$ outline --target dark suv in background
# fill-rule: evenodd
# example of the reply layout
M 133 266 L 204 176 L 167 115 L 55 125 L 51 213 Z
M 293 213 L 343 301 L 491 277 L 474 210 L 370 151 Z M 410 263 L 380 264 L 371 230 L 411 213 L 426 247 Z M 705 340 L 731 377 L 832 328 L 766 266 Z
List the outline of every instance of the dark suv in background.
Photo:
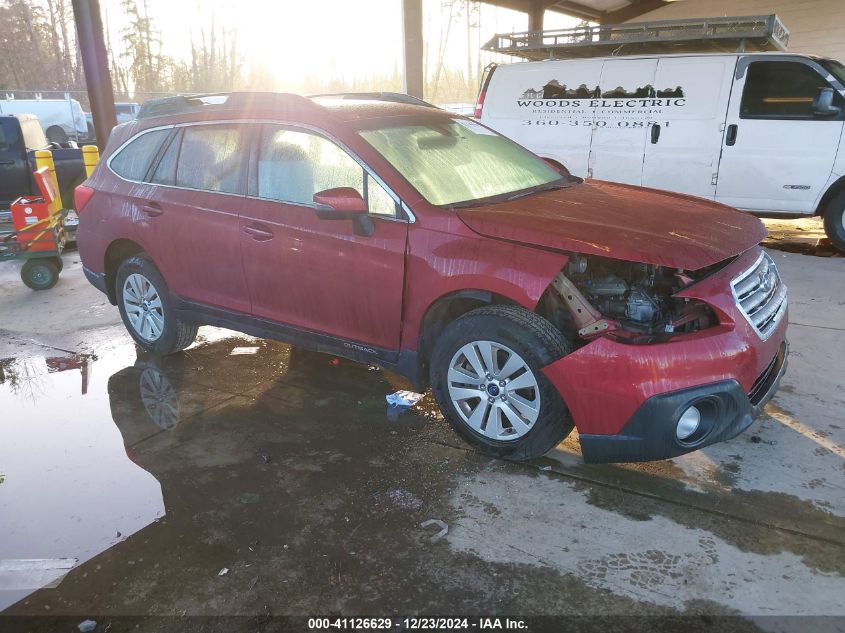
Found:
M 200 324 L 216 325 L 378 365 L 407 376 L 419 390 L 430 384 L 445 417 L 466 440 L 493 456 L 525 460 L 545 453 L 577 426 L 586 461 L 658 459 L 683 453 L 732 437 L 749 426 L 758 409 L 773 394 L 786 367 L 786 291 L 773 262 L 757 245 L 766 232 L 757 219 L 701 199 L 597 181 L 587 183 L 565 176 L 524 148 L 474 121 L 432 107 L 365 99 L 321 98 L 268 94 L 168 98 L 142 107 L 138 120 L 117 127 L 93 176 L 77 189 L 80 252 L 88 278 L 116 304 L 131 336 L 146 351 L 166 355 L 190 346 Z

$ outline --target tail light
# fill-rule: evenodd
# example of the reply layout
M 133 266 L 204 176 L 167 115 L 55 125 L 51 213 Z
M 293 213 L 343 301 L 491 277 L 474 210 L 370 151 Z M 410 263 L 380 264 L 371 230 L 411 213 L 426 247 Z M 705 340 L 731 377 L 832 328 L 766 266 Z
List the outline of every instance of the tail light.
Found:
M 489 84 L 496 67 L 496 63 L 491 63 L 483 70 L 481 85 L 475 106 L 474 115 L 475 118 L 480 118 L 482 115 L 483 108 Z
M 84 185 L 80 185 L 75 189 L 74 196 L 75 209 L 77 213 L 80 213 L 94 195 L 95 191 L 93 188 Z

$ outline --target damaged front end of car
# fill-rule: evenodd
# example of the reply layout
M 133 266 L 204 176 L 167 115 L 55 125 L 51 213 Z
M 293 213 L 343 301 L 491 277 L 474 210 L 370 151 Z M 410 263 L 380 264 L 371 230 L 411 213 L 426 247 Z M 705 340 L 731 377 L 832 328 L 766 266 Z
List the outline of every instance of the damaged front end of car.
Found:
M 542 314 L 559 328 L 576 346 L 602 334 L 633 344 L 646 344 L 669 340 L 675 333 L 687 333 L 705 329 L 717 324 L 718 320 L 712 308 L 702 301 L 676 295 L 687 287 L 728 264 L 731 260 L 691 273 L 687 271 L 651 264 L 624 261 L 590 255 L 572 255 L 567 264 L 553 280 L 541 301 L 539 308 Z
M 735 436 L 745 430 L 778 387 L 787 365 L 785 290 L 770 259 L 758 247 L 695 271 L 574 253 L 548 287 L 536 309 L 559 329 L 572 344 L 572 352 L 542 370 L 560 392 L 577 426 L 583 456 L 586 462 L 647 461 L 677 456 Z M 783 296 L 783 306 L 764 334 L 744 309 L 744 299 L 736 294 L 754 281 L 761 271 L 769 271 L 771 284 L 762 285 L 761 309 Z

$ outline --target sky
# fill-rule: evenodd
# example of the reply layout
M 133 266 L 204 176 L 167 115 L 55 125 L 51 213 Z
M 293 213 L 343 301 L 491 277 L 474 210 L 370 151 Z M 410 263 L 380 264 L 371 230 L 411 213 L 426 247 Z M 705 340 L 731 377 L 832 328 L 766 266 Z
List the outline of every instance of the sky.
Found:
M 268 0 L 146 0 L 149 12 L 161 34 L 165 54 L 179 58 L 189 58 L 191 31 L 197 38 L 203 25 L 207 31 L 213 14 L 217 23 L 238 31 L 238 46 L 248 65 L 262 64 L 283 84 L 316 74 L 344 78 L 391 74 L 396 67 L 401 70 L 402 50 L 402 27 L 401 0 Z M 434 72 L 439 51 L 444 50 L 445 65 L 465 69 L 467 61 L 467 34 L 466 21 L 462 13 L 453 21 L 446 38 L 449 11 L 442 0 L 423 0 L 428 74 Z M 481 27 L 470 32 L 470 53 L 474 64 L 478 63 L 479 47 L 495 33 L 527 30 L 527 15 L 482 4 L 479 22 Z M 119 0 L 100 0 L 113 43 L 120 41 L 120 31 L 125 25 Z M 577 20 L 548 12 L 546 28 L 562 28 L 577 24 Z M 487 64 L 490 55 L 484 52 L 481 65 Z

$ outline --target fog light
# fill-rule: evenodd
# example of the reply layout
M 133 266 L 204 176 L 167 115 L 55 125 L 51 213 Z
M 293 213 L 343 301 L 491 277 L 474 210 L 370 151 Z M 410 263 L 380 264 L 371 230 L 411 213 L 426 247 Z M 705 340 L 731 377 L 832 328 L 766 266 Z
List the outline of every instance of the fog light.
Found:
M 701 414 L 698 408 L 694 406 L 690 406 L 681 415 L 677 424 L 676 433 L 678 440 L 683 441 L 692 436 L 699 428 L 701 420 Z

